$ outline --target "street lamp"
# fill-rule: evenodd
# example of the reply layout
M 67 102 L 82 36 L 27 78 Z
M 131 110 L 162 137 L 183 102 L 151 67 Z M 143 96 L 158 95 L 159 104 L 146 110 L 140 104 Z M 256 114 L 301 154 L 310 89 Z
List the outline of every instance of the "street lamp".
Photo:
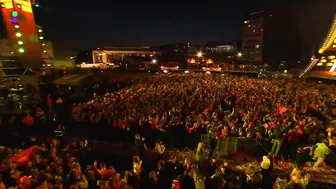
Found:
M 197 55 L 198 58 L 202 57 L 202 52 L 198 52 Z
M 241 57 L 242 55 L 242 53 L 240 51 L 237 55 L 239 56 L 237 57 Z
M 154 64 L 158 61 L 155 59 L 153 59 L 152 62 Z

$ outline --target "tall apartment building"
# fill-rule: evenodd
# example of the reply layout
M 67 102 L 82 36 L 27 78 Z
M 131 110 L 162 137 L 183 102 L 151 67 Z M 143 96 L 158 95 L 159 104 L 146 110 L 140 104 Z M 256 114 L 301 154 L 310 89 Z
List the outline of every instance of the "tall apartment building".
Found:
M 280 65 L 285 64 L 289 66 L 297 62 L 300 56 L 301 40 L 295 17 L 292 11 L 289 9 L 276 8 L 248 14 L 246 20 L 244 21 L 242 45 L 243 59 L 255 64 L 267 64 L 276 69 Z

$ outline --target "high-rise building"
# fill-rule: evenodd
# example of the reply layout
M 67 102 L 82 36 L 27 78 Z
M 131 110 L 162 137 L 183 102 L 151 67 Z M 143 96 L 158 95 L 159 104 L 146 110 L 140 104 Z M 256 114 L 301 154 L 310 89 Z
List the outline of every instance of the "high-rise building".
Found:
M 252 13 L 248 15 L 248 19 L 244 21 L 243 36 L 242 48 L 243 50 L 244 55 L 244 59 L 252 61 L 258 63 L 262 63 L 263 59 L 263 55 L 264 41 L 263 42 L 264 36 L 264 31 L 265 11 L 260 11 L 262 12 L 258 12 Z
M 38 30 L 36 27 L 31 1 L 27 0 L 0 0 L 0 3 L 3 20 L 4 21 L 7 33 L 7 36 L 10 42 L 12 51 L 14 54 L 23 65 L 21 66 L 28 68 L 39 68 L 43 65 L 41 47 L 39 41 L 42 37 L 38 35 Z
M 297 62 L 300 56 L 301 40 L 298 29 L 296 19 L 292 11 L 289 9 L 276 8 L 258 12 L 249 13 L 244 23 L 242 46 L 242 58 L 252 63 L 261 64 L 267 64 L 274 68 L 278 68 L 281 65 L 286 64 L 290 66 Z

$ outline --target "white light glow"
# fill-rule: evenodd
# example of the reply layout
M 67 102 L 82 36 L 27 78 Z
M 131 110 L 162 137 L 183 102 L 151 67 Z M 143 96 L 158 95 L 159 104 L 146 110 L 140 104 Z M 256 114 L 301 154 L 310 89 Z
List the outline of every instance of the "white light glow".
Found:
M 17 38 L 18 37 L 21 37 L 23 35 L 20 33 L 16 33 Z
M 18 41 L 18 44 L 21 45 L 24 43 L 22 41 Z
M 13 26 L 17 29 L 21 26 L 18 25 Z
M 163 70 L 163 73 L 168 73 L 168 71 L 167 70 Z
M 157 61 L 156 59 L 153 59 L 152 62 L 153 63 L 155 64 Z
M 330 72 L 334 72 L 336 68 L 336 60 L 333 65 L 329 71 Z
M 44 30 L 40 29 L 37 31 L 41 33 L 41 32 Z
M 20 48 L 19 51 L 21 53 L 25 52 L 24 51 L 24 49 Z
M 41 40 L 45 38 L 41 36 L 41 37 L 38 38 L 41 39 Z

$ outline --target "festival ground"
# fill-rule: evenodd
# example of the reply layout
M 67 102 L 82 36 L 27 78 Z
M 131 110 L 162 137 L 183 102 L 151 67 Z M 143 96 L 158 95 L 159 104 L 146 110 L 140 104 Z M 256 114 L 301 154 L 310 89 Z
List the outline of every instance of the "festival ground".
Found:
M 221 156 L 217 158 L 219 163 L 225 161 L 229 163 L 230 167 L 233 171 L 239 172 L 243 172 L 249 166 L 260 167 L 260 161 L 256 158 L 246 153 L 242 152 L 237 152 L 237 153 L 225 156 Z M 120 156 L 131 156 L 134 154 L 134 150 L 131 145 L 120 144 L 110 143 L 102 141 L 89 141 L 89 146 L 91 150 L 97 152 L 101 152 L 105 154 L 116 154 Z M 336 170 L 329 166 L 325 167 L 318 168 L 314 168 L 310 166 L 304 166 L 304 172 L 311 174 L 311 181 L 317 183 L 336 186 Z M 175 150 L 169 149 L 166 153 L 164 158 L 168 160 L 173 160 L 179 162 L 183 162 L 185 158 L 190 158 L 188 159 L 194 160 L 195 152 L 191 150 Z M 275 175 L 289 175 L 292 170 L 294 166 L 293 163 L 285 161 L 278 161 L 274 164 L 273 173 Z M 147 150 L 145 155 L 146 159 L 152 160 L 157 157 L 155 151 L 151 150 Z

